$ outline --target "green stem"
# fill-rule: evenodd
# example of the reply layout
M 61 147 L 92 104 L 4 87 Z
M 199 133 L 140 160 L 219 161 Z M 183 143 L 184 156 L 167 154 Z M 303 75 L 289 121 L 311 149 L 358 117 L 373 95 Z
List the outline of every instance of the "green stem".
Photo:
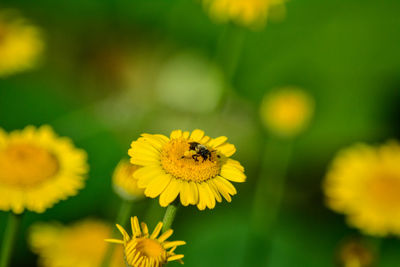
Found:
M 175 218 L 178 208 L 178 204 L 172 203 L 167 207 L 163 220 L 163 225 L 162 232 L 164 232 L 171 228 L 171 226 Z
M 10 263 L 13 250 L 17 234 L 21 219 L 21 215 L 17 215 L 11 212 L 10 212 L 7 223 L 4 236 L 3 239 L 2 246 L 0 254 L 0 267 L 6 267 L 10 266 Z
M 260 170 L 253 201 L 253 207 L 251 215 L 251 231 L 249 235 L 248 249 L 245 258 L 246 266 L 252 266 L 258 263 L 266 261 L 266 253 L 263 253 L 262 259 L 259 255 L 253 255 L 263 251 L 267 251 L 270 244 L 266 241 L 272 238 L 272 230 L 279 214 L 284 193 L 288 166 L 290 161 L 292 146 L 290 141 L 271 138 L 265 141 L 260 164 Z
M 122 226 L 126 225 L 127 222 L 131 213 L 133 201 L 123 200 L 122 200 L 119 211 L 117 216 L 116 223 L 122 225 Z M 104 255 L 101 267 L 109 267 L 111 262 L 113 253 L 115 248 L 115 246 L 111 244 L 108 244 L 107 249 Z M 117 228 L 113 227 L 112 235 L 113 239 L 117 237 L 118 233 Z
M 257 182 L 253 206 L 252 217 L 252 223 L 255 230 L 259 233 L 263 232 L 265 233 L 269 231 L 278 215 L 282 200 L 286 181 L 287 171 L 291 155 L 292 147 L 290 141 L 271 138 L 265 143 L 262 160 L 262 164 Z

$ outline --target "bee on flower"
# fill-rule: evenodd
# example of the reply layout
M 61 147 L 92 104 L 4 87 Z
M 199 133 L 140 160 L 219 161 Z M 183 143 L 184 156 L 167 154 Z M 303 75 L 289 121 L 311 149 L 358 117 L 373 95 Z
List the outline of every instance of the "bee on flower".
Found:
M 138 186 L 145 189 L 145 195 L 152 198 L 159 197 L 159 202 L 162 207 L 166 207 L 178 197 L 183 206 L 196 205 L 201 211 L 206 208 L 213 209 L 216 203 L 222 201 L 223 196 L 228 202 L 232 200 L 231 196 L 238 193 L 231 182 L 245 182 L 246 178 L 243 166 L 237 161 L 230 158 L 236 151 L 235 146 L 227 142 L 227 137 L 223 136 L 213 139 L 208 136 L 201 130 L 196 129 L 192 132 L 177 130 L 173 131 L 169 137 L 159 134 L 144 134 L 137 140 L 132 142 L 129 152 L 131 164 L 142 166 L 132 174 L 138 181 Z

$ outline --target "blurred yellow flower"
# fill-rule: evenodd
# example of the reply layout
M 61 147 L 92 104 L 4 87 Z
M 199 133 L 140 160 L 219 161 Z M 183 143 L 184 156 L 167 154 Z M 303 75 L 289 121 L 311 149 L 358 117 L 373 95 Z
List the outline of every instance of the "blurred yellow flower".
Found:
M 124 247 L 125 262 L 132 267 L 161 267 L 171 261 L 179 260 L 182 263 L 181 259 L 185 256 L 181 254 L 176 255 L 174 252 L 177 247 L 186 244 L 184 241 L 165 241 L 174 233 L 171 228 L 159 236 L 163 223 L 159 222 L 151 235 L 149 233 L 147 225 L 143 221 L 140 226 L 137 216 L 131 218 L 132 238 L 120 225 L 116 225 L 123 236 L 123 240 L 113 239 L 106 239 L 105 241 L 118 244 L 122 244 Z
M 138 186 L 145 189 L 145 195 L 152 198 L 159 196 L 159 202 L 162 207 L 166 207 L 180 195 L 180 200 L 183 205 L 197 205 L 198 209 L 203 210 L 207 207 L 211 209 L 215 207 L 216 201 L 222 202 L 221 194 L 229 203 L 232 196 L 237 193 L 236 188 L 228 181 L 239 182 L 244 182 L 246 178 L 242 165 L 238 161 L 228 158 L 236 152 L 235 145 L 227 143 L 227 137 L 223 136 L 213 139 L 205 135 L 203 131 L 197 129 L 192 132 L 176 130 L 170 134 L 170 138 L 159 134 L 143 134 L 137 141 L 133 141 L 128 153 L 131 157 L 131 164 L 143 166 L 133 174 L 138 180 Z
M 347 267 L 368 267 L 372 266 L 374 257 L 371 249 L 364 244 L 359 241 L 355 240 L 348 240 L 341 245 L 339 253 L 339 258 L 340 266 Z
M 40 213 L 51 207 L 56 203 L 69 197 L 77 194 L 78 190 L 84 187 L 85 176 L 88 172 L 87 157 L 86 152 L 80 149 L 75 148 L 69 138 L 59 137 L 55 134 L 50 126 L 43 126 L 39 128 L 29 126 L 22 130 L 17 130 L 8 134 L 0 128 L 0 210 L 8 211 L 11 210 L 15 213 L 22 213 L 25 209 Z
M 212 18 L 218 22 L 226 22 L 231 20 L 240 25 L 253 28 L 259 28 L 265 25 L 266 21 L 270 14 L 272 8 L 278 8 L 276 7 L 284 8 L 284 0 L 203 0 L 203 4 L 205 8 L 208 12 Z
M 348 223 L 360 229 L 365 233 L 373 235 L 382 236 L 390 234 L 400 235 L 400 145 L 396 142 L 390 142 L 386 144 L 378 147 L 376 147 L 360 144 L 341 151 L 334 160 L 331 167 L 328 172 L 324 184 L 324 189 L 327 199 L 327 203 L 329 207 L 336 211 L 347 215 Z
M 133 165 L 127 160 L 121 160 L 118 164 L 114 171 L 112 180 L 113 184 L 114 191 L 122 198 L 126 200 L 130 200 L 130 201 L 139 199 L 144 197 L 144 190 L 138 187 L 137 183 L 137 179 L 133 177 L 133 173 L 139 168 L 137 165 Z
M 40 30 L 36 27 L 28 23 L 24 18 L 20 17 L 16 11 L 7 9 L 5 10 L 0 10 L 0 77 L 4 77 L 17 72 L 33 68 L 37 62 L 38 58 L 44 49 L 44 44 Z
M 297 135 L 307 127 L 311 118 L 312 118 L 314 111 L 314 101 L 307 93 L 300 89 L 292 87 L 287 87 L 272 92 L 265 95 L 260 106 L 260 112 L 261 118 L 264 124 L 270 131 L 279 136 L 290 137 Z
M 100 267 L 103 258 L 106 251 L 107 245 L 103 240 L 111 235 L 111 227 L 106 223 L 99 221 L 90 219 L 86 219 L 69 226 L 63 226 L 59 224 L 36 224 L 31 228 L 29 236 L 29 244 L 33 252 L 39 255 L 39 265 L 43 267 Z M 123 247 L 114 250 L 110 267 L 125 267 L 123 256 Z

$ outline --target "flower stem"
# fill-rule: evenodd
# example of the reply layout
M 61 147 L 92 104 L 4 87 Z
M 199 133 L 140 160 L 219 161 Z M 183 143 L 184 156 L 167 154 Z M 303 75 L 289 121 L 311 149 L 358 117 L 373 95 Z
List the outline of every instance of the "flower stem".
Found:
M 164 232 L 171 228 L 171 226 L 175 218 L 178 208 L 178 204 L 174 203 L 172 203 L 167 207 L 163 220 L 163 225 L 162 232 Z
M 10 211 L 9 215 L 4 235 L 0 254 L 0 267 L 8 267 L 10 264 L 12 254 L 17 234 L 21 219 L 21 215 L 17 215 L 11 212 Z
M 262 251 L 267 251 L 270 243 L 266 241 L 274 239 L 272 230 L 279 214 L 284 193 L 288 166 L 290 161 L 292 149 L 292 145 L 291 141 L 278 139 L 272 137 L 265 141 L 261 159 L 259 175 L 254 194 L 252 214 L 251 212 L 249 243 L 245 261 L 251 265 L 256 258 L 259 264 L 261 262 L 264 264 L 266 260 L 266 253 L 263 254 L 265 258 L 261 258 L 254 255 Z
M 116 222 L 117 223 L 121 225 L 125 225 L 129 218 L 132 208 L 133 201 L 123 200 L 122 200 L 117 217 Z M 115 248 L 115 246 L 111 244 L 107 244 L 107 249 L 104 255 L 101 267 L 109 267 L 111 262 L 113 253 Z M 115 227 L 113 227 L 112 236 L 114 238 L 117 236 L 118 232 Z

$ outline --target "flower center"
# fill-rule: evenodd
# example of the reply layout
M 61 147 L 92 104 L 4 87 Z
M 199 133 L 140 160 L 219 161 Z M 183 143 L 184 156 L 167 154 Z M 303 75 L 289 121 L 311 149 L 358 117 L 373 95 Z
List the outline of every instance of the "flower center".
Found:
M 377 177 L 371 179 L 367 186 L 367 194 L 370 196 L 371 204 L 375 206 L 378 210 L 383 211 L 394 210 L 398 210 L 400 203 L 400 177 L 392 174 L 379 174 L 375 176 Z
M 30 187 L 39 184 L 52 177 L 58 172 L 59 166 L 58 162 L 54 155 L 47 150 L 31 144 L 20 143 L 11 144 L 11 145 L 0 151 L 0 182 L 3 183 L 18 187 Z
M 165 251 L 161 245 L 156 241 L 152 239 L 146 238 L 141 238 L 143 239 L 138 239 L 137 242 L 138 242 L 136 246 L 137 250 L 147 257 L 150 258 L 157 258 L 162 257 Z
M 164 145 L 161 154 L 161 163 L 164 170 L 179 179 L 187 181 L 202 182 L 217 176 L 220 172 L 220 161 L 215 150 L 204 147 L 200 153 L 190 149 L 191 147 L 187 139 L 179 138 L 181 139 L 174 139 Z

